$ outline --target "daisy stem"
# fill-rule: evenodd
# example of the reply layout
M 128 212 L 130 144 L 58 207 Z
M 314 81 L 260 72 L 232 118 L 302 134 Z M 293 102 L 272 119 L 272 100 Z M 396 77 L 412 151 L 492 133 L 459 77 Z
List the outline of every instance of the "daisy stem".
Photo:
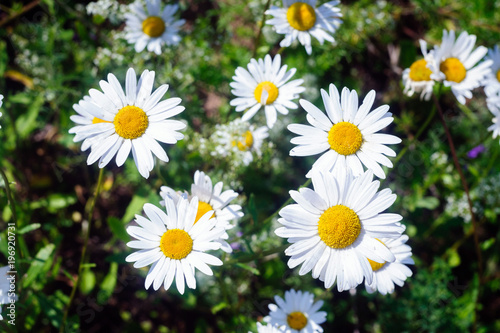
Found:
M 256 57 L 257 51 L 262 33 L 263 27 L 265 23 L 266 12 L 269 8 L 270 6 L 271 0 L 268 0 L 265 6 L 262 17 L 259 27 L 259 30 L 257 36 L 256 36 L 254 44 L 253 57 L 254 59 Z
M 483 271 L 483 265 L 481 251 L 480 249 L 477 231 L 477 221 L 475 215 L 473 211 L 473 206 L 469 191 L 469 187 L 464 175 L 458 159 L 453 141 L 444 116 L 443 112 L 439 103 L 438 97 L 435 95 L 433 95 L 434 103 L 435 104 L 445 131 L 450 148 L 454 164 L 459 174 L 461 181 L 463 187 L 466 194 L 468 204 L 471 216 L 472 228 L 474 239 L 476 254 L 478 262 L 479 281 L 483 280 L 482 279 Z
M 82 250 L 78 269 L 78 273 L 72 289 L 68 303 L 66 307 L 59 331 L 60 333 L 64 332 L 66 322 L 72 302 L 74 298 L 80 281 L 80 277 L 84 266 L 85 257 L 89 239 L 91 224 L 92 219 L 96 202 L 99 195 L 100 189 L 102 185 L 104 170 L 104 168 L 100 168 L 97 184 L 93 195 L 86 207 L 87 223 L 82 222 L 82 232 L 84 237 Z

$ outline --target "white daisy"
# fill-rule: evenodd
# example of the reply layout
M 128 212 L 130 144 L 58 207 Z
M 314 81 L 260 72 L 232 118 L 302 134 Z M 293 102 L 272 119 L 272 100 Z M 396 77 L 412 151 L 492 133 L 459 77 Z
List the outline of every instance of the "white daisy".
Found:
M 311 42 L 311 36 L 315 37 L 321 44 L 325 41 L 333 43 L 335 39 L 328 33 L 334 33 L 342 22 L 341 17 L 340 9 L 336 6 L 340 4 L 340 1 L 329 1 L 315 9 L 317 0 L 304 0 L 300 1 L 290 0 L 283 0 L 283 4 L 284 8 L 273 6 L 265 13 L 274 16 L 272 19 L 266 21 L 266 24 L 273 25 L 277 33 L 285 35 L 279 46 L 288 47 L 297 39 L 305 48 L 307 53 L 310 55 L 312 51 Z
M 325 288 L 330 288 L 336 280 L 338 292 L 353 288 L 362 282 L 364 277 L 371 284 L 373 273 L 367 258 L 377 262 L 394 262 L 395 256 L 375 238 L 398 238 L 405 229 L 399 222 L 402 218 L 400 214 L 383 213 L 397 198 L 388 188 L 378 192 L 380 181 L 372 181 L 373 173 L 368 171 L 355 179 L 350 172 L 337 176 L 332 173 L 313 172 L 312 181 L 314 190 L 302 188 L 298 191 L 290 191 L 290 195 L 298 203 L 289 205 L 280 210 L 278 222 L 285 226 L 274 231 L 279 236 L 287 239 L 292 245 L 285 250 L 285 254 L 291 257 L 288 262 L 290 269 L 302 264 L 298 275 L 303 275 L 312 270 L 312 276 L 325 282 Z
M 452 92 L 461 104 L 465 104 L 467 98 L 472 98 L 472 90 L 480 86 L 481 82 L 489 72 L 492 61 L 487 60 L 475 66 L 486 54 L 488 50 L 485 46 L 479 46 L 473 51 L 476 40 L 476 35 L 470 35 L 464 31 L 455 41 L 455 31 L 448 32 L 444 29 L 442 42 L 440 46 L 435 46 L 434 51 L 434 59 L 430 66 L 432 72 L 431 78 L 438 81 L 443 81 L 446 87 L 451 87 Z
M 163 44 L 168 46 L 178 44 L 181 39 L 178 34 L 178 30 L 185 22 L 185 20 L 175 20 L 174 16 L 178 9 L 178 5 L 166 5 L 162 12 L 161 7 L 161 0 L 146 0 L 146 10 L 143 6 L 141 1 L 137 1 L 129 6 L 131 13 L 125 14 L 126 22 L 126 38 L 129 43 L 134 44 L 136 52 L 141 52 L 147 45 L 147 50 L 160 55 Z
M 135 70 L 131 68 L 127 71 L 125 93 L 117 79 L 113 74 L 108 74 L 108 81 L 100 80 L 100 85 L 104 93 L 94 89 L 89 90 L 90 100 L 81 100 L 76 109 L 82 116 L 76 119 L 82 122 L 90 120 L 89 116 L 101 119 L 95 123 L 83 125 L 76 130 L 73 128 L 79 139 L 86 138 L 82 150 L 85 144 L 91 144 L 91 152 L 86 161 L 89 165 L 99 160 L 99 167 L 104 168 L 116 154 L 116 165 L 122 166 L 131 151 L 139 171 L 143 177 L 148 178 L 155 162 L 151 152 L 164 162 L 168 162 L 168 156 L 157 141 L 174 144 L 183 138 L 183 134 L 176 132 L 185 128 L 185 124 L 181 121 L 166 119 L 179 114 L 185 108 L 177 105 L 181 102 L 181 98 L 170 98 L 159 102 L 168 89 L 168 85 L 162 85 L 152 93 L 155 72 L 145 70 L 137 83 Z
M 191 185 L 191 197 L 197 197 L 199 200 L 198 208 L 195 220 L 195 225 L 208 211 L 214 211 L 212 216 L 217 222 L 216 227 L 221 228 L 225 231 L 235 227 L 230 222 L 243 216 L 241 211 L 242 207 L 236 204 L 229 203 L 238 197 L 238 193 L 232 190 L 227 190 L 222 192 L 223 183 L 219 182 L 212 186 L 211 178 L 202 171 L 196 171 L 194 175 L 194 184 Z M 166 186 L 161 186 L 160 196 L 164 199 L 159 203 L 165 205 L 166 196 L 169 196 L 176 202 L 181 198 L 182 194 Z M 232 253 L 232 248 L 226 241 L 229 237 L 226 231 L 216 241 L 221 243 L 221 249 L 228 253 Z
M 430 100 L 432 94 L 435 81 L 431 79 L 432 72 L 428 66 L 432 62 L 433 52 L 427 52 L 427 46 L 426 41 L 420 40 L 420 46 L 424 58 L 416 61 L 408 68 L 404 70 L 403 75 L 404 93 L 410 97 L 415 93 L 421 93 L 419 99 Z
M 248 71 L 241 67 L 237 68 L 233 77 L 234 81 L 229 84 L 233 88 L 231 92 L 238 97 L 230 101 L 230 105 L 236 107 L 236 111 L 239 112 L 249 109 L 241 119 L 245 121 L 250 119 L 264 106 L 268 128 L 272 128 L 277 120 L 277 112 L 284 115 L 288 114 L 288 109 L 295 109 L 299 107 L 292 100 L 298 98 L 298 94 L 306 89 L 301 86 L 303 80 L 299 79 L 288 82 L 295 73 L 296 69 L 287 70 L 287 65 L 281 66 L 281 58 L 279 54 L 272 60 L 270 55 L 266 55 L 264 59 L 251 59 L 250 63 L 247 65 Z
M 265 326 L 260 323 L 257 323 L 257 333 L 282 333 L 282 329 L 281 331 L 277 326 L 272 326 L 271 324 L 265 325 Z M 252 333 L 250 330 L 248 333 Z
M 1 305 L 4 304 L 8 304 L 10 303 L 10 299 L 8 296 L 10 288 L 10 283 L 8 279 L 9 266 L 5 266 L 0 268 L 0 320 L 4 320 L 1 314 Z
M 373 280 L 371 284 L 369 284 L 365 281 L 366 290 L 370 293 L 372 293 L 378 290 L 382 294 L 393 293 L 395 288 L 396 283 L 399 287 L 403 286 L 404 282 L 408 277 L 412 276 L 412 271 L 405 265 L 414 264 L 412 257 L 411 247 L 405 244 L 408 240 L 408 235 L 403 235 L 397 239 L 382 238 L 378 240 L 386 246 L 393 253 L 396 259 L 393 263 L 378 263 L 368 259 L 373 271 Z
M 224 157 L 232 156 L 235 160 L 241 160 L 243 165 L 249 165 L 253 160 L 255 154 L 259 158 L 262 154 L 261 148 L 265 138 L 266 139 L 269 135 L 267 126 L 263 126 L 258 128 L 246 121 L 241 120 L 241 117 L 227 124 L 217 125 L 214 133 L 212 134 L 211 139 L 216 145 L 214 149 L 211 153 L 214 157 L 218 155 Z
M 495 111 L 490 108 L 490 110 L 494 116 L 492 120 L 492 125 L 488 127 L 488 131 L 492 131 L 493 133 L 493 139 L 494 139 L 500 135 L 500 110 L 496 111 Z M 499 96 L 495 98 L 497 107 L 500 107 L 500 96 Z
M 301 99 L 300 103 L 307 113 L 307 120 L 313 126 L 298 124 L 290 124 L 287 129 L 299 136 L 292 139 L 290 143 L 299 145 L 290 151 L 290 156 L 308 156 L 323 153 L 313 165 L 312 169 L 333 171 L 337 169 L 350 169 L 356 177 L 364 172 L 362 164 L 380 178 L 385 178 L 385 173 L 379 164 L 389 167 L 393 166 L 391 162 L 385 155 L 392 157 L 396 156 L 395 152 L 384 145 L 401 143 L 401 139 L 392 135 L 376 133 L 394 121 L 392 115 L 389 111 L 389 105 L 383 105 L 370 112 L 375 98 L 375 91 L 370 91 L 365 97 L 362 104 L 358 109 L 358 97 L 357 93 L 346 88 L 343 89 L 341 99 L 336 86 L 330 83 L 329 94 L 321 88 L 321 92 L 327 115 L 307 100 Z M 311 171 L 306 176 L 310 177 Z
M 500 93 L 500 49 L 497 44 L 493 49 L 489 49 L 487 54 L 486 60 L 491 60 L 492 64 L 490 68 L 490 72 L 486 76 L 483 82 L 485 92 L 487 97 L 494 96 L 498 96 Z
M 128 226 L 127 233 L 137 239 L 126 243 L 131 248 L 140 250 L 126 257 L 126 262 L 134 262 L 134 268 L 140 268 L 153 264 L 148 273 L 145 282 L 146 289 L 153 285 L 154 290 L 158 290 L 163 283 L 165 291 L 169 289 L 175 276 L 177 289 L 183 295 L 186 283 L 190 289 L 196 289 L 195 268 L 208 275 L 214 275 L 208 264 L 219 266 L 223 264 L 219 258 L 204 252 L 208 250 L 216 250 L 220 248 L 220 243 L 213 241 L 222 235 L 225 229 L 215 228 L 216 220 L 211 218 L 213 212 L 209 210 L 195 225 L 195 219 L 198 208 L 198 198 L 194 197 L 190 202 L 187 198 L 180 198 L 176 205 L 170 197 L 165 197 L 166 212 L 151 204 L 144 204 L 144 211 L 148 218 L 137 215 L 135 221 L 139 226 Z
M 274 298 L 277 304 L 269 304 L 270 311 L 269 316 L 265 317 L 263 321 L 278 325 L 283 332 L 290 333 L 312 333 L 323 332 L 323 329 L 318 325 L 326 321 L 326 312 L 322 311 L 317 311 L 323 306 L 323 301 L 314 302 L 314 295 L 308 292 L 298 291 L 292 290 L 285 292 L 285 300 L 276 295 Z
M 76 134 L 72 141 L 79 142 L 83 140 L 81 150 L 84 151 L 88 149 L 93 144 L 97 142 L 95 134 L 91 131 L 88 131 L 87 125 L 95 124 L 100 123 L 109 123 L 109 122 L 97 117 L 87 112 L 85 108 L 81 106 L 81 102 L 89 103 L 93 104 L 92 107 L 96 109 L 96 113 L 100 109 L 99 106 L 94 104 L 90 96 L 84 96 L 83 100 L 80 100 L 78 104 L 74 104 L 73 109 L 78 113 L 69 117 L 77 125 L 71 128 L 69 131 L 70 134 Z

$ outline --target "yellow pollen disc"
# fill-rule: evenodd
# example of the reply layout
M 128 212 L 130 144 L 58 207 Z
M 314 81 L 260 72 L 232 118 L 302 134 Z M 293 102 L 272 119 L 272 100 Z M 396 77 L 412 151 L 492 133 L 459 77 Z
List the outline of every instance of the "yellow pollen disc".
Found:
M 500 81 L 500 70 L 498 70 L 496 74 L 497 80 Z
M 235 146 L 236 145 L 239 150 L 242 151 L 246 151 L 252 148 L 254 141 L 252 133 L 250 131 L 246 131 L 242 136 L 243 139 L 236 142 L 237 141 L 233 141 L 233 146 Z
M 367 258 L 373 271 L 376 271 L 380 269 L 384 266 L 386 262 L 380 263 L 378 263 Z M 383 244 L 386 245 L 383 242 L 376 238 L 374 238 Z
M 185 258 L 192 251 L 193 245 L 193 241 L 190 235 L 186 231 L 179 229 L 170 229 L 165 232 L 161 238 L 160 243 L 160 248 L 165 256 L 175 260 L 179 260 Z
M 344 248 L 350 245 L 356 240 L 359 235 L 361 230 L 361 226 L 359 218 L 353 210 L 343 205 L 337 205 L 329 208 L 320 216 L 318 224 L 318 233 L 322 241 L 331 248 L 340 249 Z
M 444 73 L 447 81 L 452 81 L 457 83 L 461 82 L 465 79 L 466 75 L 466 70 L 464 66 L 459 59 L 452 57 L 453 58 L 448 58 L 442 62 L 441 61 L 440 67 L 440 71 Z
M 142 22 L 142 29 L 145 34 L 151 37 L 158 37 L 162 35 L 165 30 L 165 25 L 164 20 L 159 17 L 155 16 L 151 16 L 147 18 Z
M 287 13 L 287 20 L 291 27 L 297 30 L 302 31 L 306 31 L 310 29 L 315 25 L 316 19 L 316 13 L 313 7 L 306 3 L 301 2 L 297 2 L 288 8 Z
M 139 107 L 128 105 L 119 110 L 115 117 L 113 122 L 115 126 L 115 130 L 117 134 L 126 139 L 134 139 L 139 137 L 143 135 L 147 128 L 149 123 L 148 117 L 144 111 Z
M 272 104 L 277 98 L 279 94 L 279 91 L 275 84 L 271 82 L 267 81 L 264 81 L 259 84 L 258 85 L 254 91 L 254 97 L 260 104 L 263 90 L 266 90 L 268 94 L 268 97 L 265 103 L 267 105 Z
M 415 61 L 410 67 L 410 69 L 409 76 L 412 81 L 429 81 L 431 80 L 430 76 L 433 72 L 427 67 L 427 63 L 425 59 L 420 59 L 422 60 Z
M 110 123 L 112 122 L 108 121 L 95 117 L 94 117 L 92 121 L 93 124 L 102 123 Z
M 347 122 L 341 122 L 334 124 L 328 133 L 328 142 L 333 150 L 342 155 L 350 155 L 356 153 L 360 148 L 362 144 L 363 140 L 361 132 L 357 126 L 351 123 Z
M 304 328 L 307 324 L 308 320 L 305 315 L 301 312 L 293 312 L 287 315 L 287 322 L 289 327 L 295 330 L 300 330 Z
M 213 208 L 210 204 L 202 201 L 199 201 L 197 213 L 194 224 L 196 224 L 201 217 L 208 212 L 214 209 Z M 211 217 L 211 218 L 215 217 L 215 212 Z

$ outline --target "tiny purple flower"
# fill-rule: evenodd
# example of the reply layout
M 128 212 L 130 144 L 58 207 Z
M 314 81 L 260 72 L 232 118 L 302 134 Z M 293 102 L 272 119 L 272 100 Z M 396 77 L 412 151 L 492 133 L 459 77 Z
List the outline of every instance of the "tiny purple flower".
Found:
M 468 157 L 474 159 L 478 157 L 479 155 L 479 154 L 483 153 L 486 149 L 484 145 L 481 144 L 477 146 L 470 150 L 467 154 Z

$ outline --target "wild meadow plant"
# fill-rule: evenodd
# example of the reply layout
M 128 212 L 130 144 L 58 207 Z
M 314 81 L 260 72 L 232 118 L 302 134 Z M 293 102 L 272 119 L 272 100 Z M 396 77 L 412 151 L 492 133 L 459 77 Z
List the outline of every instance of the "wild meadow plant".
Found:
M 0 295 L 2 331 L 261 332 L 499 331 L 498 293 L 500 289 L 499 246 L 498 141 L 500 102 L 499 4 L 483 0 L 467 5 L 449 1 L 414 0 L 409 2 L 285 0 L 165 2 L 159 0 L 68 2 L 58 0 L 0 5 L 0 166 L 2 197 L 1 265 Z

